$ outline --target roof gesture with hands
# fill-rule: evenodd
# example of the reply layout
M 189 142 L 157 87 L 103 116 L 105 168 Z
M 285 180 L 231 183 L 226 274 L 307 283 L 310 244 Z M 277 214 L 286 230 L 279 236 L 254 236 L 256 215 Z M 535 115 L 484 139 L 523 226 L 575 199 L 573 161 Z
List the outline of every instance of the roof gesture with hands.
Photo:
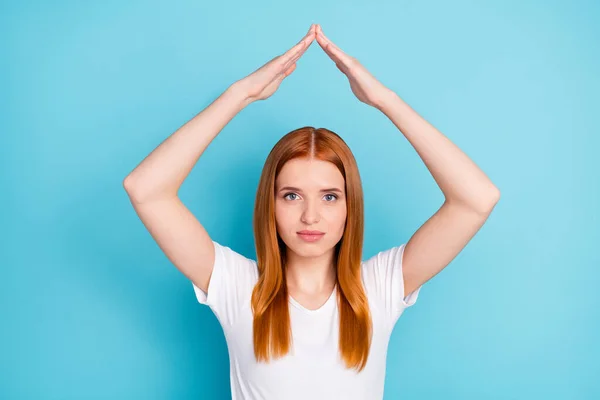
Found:
M 238 86 L 242 87 L 249 101 L 263 100 L 271 96 L 278 88 L 283 80 L 295 70 L 297 61 L 305 52 L 315 39 L 323 50 L 330 58 L 341 72 L 345 74 L 349 81 L 353 93 L 362 102 L 377 108 L 381 105 L 382 101 L 390 91 L 383 85 L 355 58 L 345 53 L 326 36 L 319 24 L 312 24 L 307 33 L 299 42 L 283 54 L 274 58 L 251 74 L 237 82 Z

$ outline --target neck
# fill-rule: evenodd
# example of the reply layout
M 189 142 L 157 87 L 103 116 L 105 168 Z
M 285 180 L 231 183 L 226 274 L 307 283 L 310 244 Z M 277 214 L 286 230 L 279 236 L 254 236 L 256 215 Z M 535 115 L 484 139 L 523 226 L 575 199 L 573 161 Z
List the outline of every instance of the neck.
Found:
M 289 289 L 298 290 L 307 293 L 317 293 L 332 290 L 337 280 L 334 262 L 334 255 L 333 250 L 317 257 L 303 257 L 294 253 L 288 248 L 286 268 L 286 282 Z

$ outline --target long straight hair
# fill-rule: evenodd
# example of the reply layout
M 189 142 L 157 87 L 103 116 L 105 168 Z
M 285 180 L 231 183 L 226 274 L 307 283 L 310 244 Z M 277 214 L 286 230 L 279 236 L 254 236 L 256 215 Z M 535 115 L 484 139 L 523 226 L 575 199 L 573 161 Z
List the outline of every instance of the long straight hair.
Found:
M 259 278 L 253 290 L 251 301 L 253 316 L 253 342 L 256 361 L 269 361 L 271 357 L 278 358 L 288 354 L 292 344 L 288 291 L 285 278 L 286 246 L 277 233 L 275 215 L 275 184 L 277 176 L 287 161 L 297 158 L 317 159 L 333 163 L 345 179 L 347 218 L 343 236 L 335 248 L 334 260 L 336 267 L 337 299 L 340 319 L 339 328 L 339 354 L 347 368 L 353 368 L 360 372 L 367 363 L 372 337 L 372 322 L 367 297 L 362 284 L 360 271 L 364 224 L 364 208 L 362 187 L 358 168 L 352 152 L 340 136 L 325 128 L 304 127 L 289 132 L 278 141 L 267 157 L 257 189 L 253 223 Z

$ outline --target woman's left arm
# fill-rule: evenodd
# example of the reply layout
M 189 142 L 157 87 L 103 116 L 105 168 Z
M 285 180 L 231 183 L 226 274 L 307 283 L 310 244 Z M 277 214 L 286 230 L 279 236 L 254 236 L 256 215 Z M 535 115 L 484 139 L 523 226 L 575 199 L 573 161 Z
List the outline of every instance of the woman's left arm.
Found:
M 446 137 L 417 113 L 392 91 L 381 104 L 379 108 L 403 134 L 415 149 L 444 194 L 445 200 L 441 208 L 415 232 L 406 245 L 403 257 L 404 293 L 409 294 L 437 274 L 454 259 L 483 225 L 499 200 L 500 191 L 471 159 Z
M 425 222 L 412 236 L 407 243 L 403 255 L 404 294 L 408 295 L 441 271 L 454 259 L 483 225 L 499 200 L 500 191 L 471 159 L 439 131 L 416 112 L 395 93 L 383 85 L 360 64 L 356 58 L 347 55 L 326 37 L 317 25 L 317 42 L 335 63 L 339 70 L 347 76 L 352 90 L 359 100 L 380 110 L 388 117 L 412 145 L 430 172 L 445 196 L 445 201 L 438 211 Z

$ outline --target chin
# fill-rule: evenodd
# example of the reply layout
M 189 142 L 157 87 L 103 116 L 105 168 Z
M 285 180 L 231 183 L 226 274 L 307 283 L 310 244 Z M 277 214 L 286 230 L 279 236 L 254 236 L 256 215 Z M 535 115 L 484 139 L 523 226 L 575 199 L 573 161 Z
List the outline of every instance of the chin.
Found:
M 323 250 L 319 248 L 314 247 L 310 249 L 300 249 L 302 250 L 296 252 L 299 256 L 308 258 L 317 257 L 321 256 L 324 252 Z
M 318 256 L 334 248 L 334 246 L 332 246 L 328 243 L 315 243 L 305 242 L 301 240 L 294 246 L 297 250 L 294 250 L 297 254 L 305 256 Z

